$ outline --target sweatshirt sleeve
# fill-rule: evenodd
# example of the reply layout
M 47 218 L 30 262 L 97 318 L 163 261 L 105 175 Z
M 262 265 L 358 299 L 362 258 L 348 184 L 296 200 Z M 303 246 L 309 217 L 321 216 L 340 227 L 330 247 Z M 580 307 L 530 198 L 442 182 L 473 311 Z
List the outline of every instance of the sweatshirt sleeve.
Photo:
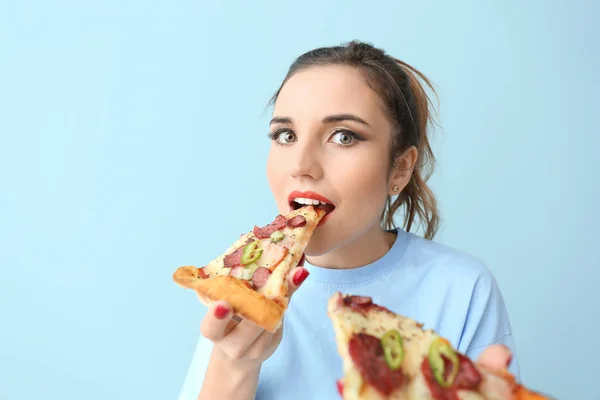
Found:
M 508 369 L 520 381 L 520 374 L 515 345 L 513 339 L 512 330 L 505 304 L 496 280 L 489 270 L 483 267 L 474 284 L 465 322 L 458 344 L 458 349 L 472 359 L 477 360 L 484 349 L 493 344 L 505 345 L 512 353 L 512 361 Z

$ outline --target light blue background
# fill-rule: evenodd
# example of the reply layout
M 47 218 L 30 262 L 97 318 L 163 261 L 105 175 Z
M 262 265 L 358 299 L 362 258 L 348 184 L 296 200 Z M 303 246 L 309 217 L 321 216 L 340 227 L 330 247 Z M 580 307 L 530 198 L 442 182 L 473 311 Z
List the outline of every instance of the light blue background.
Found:
M 178 288 L 170 279 L 177 266 L 207 261 L 259 221 L 269 222 L 276 211 L 264 176 L 269 112 L 265 107 L 294 57 L 313 47 L 335 44 L 356 38 L 372 42 L 423 70 L 439 87 L 442 127 L 434 143 L 439 165 L 432 183 L 440 201 L 443 223 L 438 240 L 481 257 L 496 275 L 509 308 L 524 381 L 564 399 L 600 399 L 598 346 L 600 258 L 598 248 L 600 169 L 594 159 L 600 150 L 598 126 L 599 60 L 599 1 L 386 1 L 368 6 L 356 1 L 259 2 L 255 4 L 180 1 L 159 3 L 107 1 L 1 1 L 0 14 L 0 399 L 176 399 L 193 351 L 203 310 L 191 292 Z

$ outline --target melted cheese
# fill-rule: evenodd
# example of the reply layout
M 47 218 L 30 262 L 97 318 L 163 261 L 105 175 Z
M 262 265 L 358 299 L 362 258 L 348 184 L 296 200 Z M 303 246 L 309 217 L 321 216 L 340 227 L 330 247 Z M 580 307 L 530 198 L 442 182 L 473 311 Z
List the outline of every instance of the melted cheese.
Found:
M 254 263 L 270 268 L 273 263 L 282 258 L 283 252 L 282 246 L 290 249 L 273 271 L 266 284 L 256 291 L 270 298 L 278 298 L 287 299 L 288 291 L 287 278 L 292 268 L 296 266 L 300 259 L 305 248 L 308 244 L 310 238 L 320 219 L 319 214 L 310 206 L 293 211 L 286 215 L 287 220 L 299 215 L 305 216 L 306 224 L 302 227 L 292 228 L 287 226 L 280 230 L 284 235 L 283 240 L 273 244 L 270 239 L 260 239 L 260 247 L 264 250 L 260 258 Z M 227 275 L 231 273 L 231 268 L 224 268 L 224 258 L 235 251 L 249 240 L 258 240 L 252 231 L 242 235 L 221 255 L 209 262 L 205 267 L 206 272 L 212 276 L 217 275 Z
M 426 356 L 429 345 L 437 336 L 432 330 L 423 330 L 420 324 L 408 318 L 385 311 L 372 308 L 365 312 L 358 312 L 344 305 L 339 305 L 340 297 L 336 295 L 329 300 L 328 312 L 332 321 L 335 333 L 338 350 L 343 363 L 344 377 L 344 400 L 388 400 L 431 399 L 428 389 L 412 385 L 415 377 L 420 376 L 420 368 L 422 360 Z M 407 387 L 398 390 L 386 399 L 370 386 L 363 384 L 362 379 L 349 354 L 348 345 L 350 338 L 355 334 L 363 332 L 379 338 L 389 329 L 397 329 L 403 339 L 405 354 L 401 368 L 407 377 Z M 417 397 L 410 397 L 408 393 L 416 391 L 421 396 Z

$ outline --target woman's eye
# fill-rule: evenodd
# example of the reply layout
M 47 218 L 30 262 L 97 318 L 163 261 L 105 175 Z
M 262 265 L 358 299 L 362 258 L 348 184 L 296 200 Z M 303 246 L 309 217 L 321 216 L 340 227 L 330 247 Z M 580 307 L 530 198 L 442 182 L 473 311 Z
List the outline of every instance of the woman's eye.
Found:
M 284 144 L 288 144 L 296 141 L 296 136 L 294 132 L 292 131 L 286 130 L 288 131 L 283 131 L 279 133 L 278 133 L 276 138 L 278 142 Z
M 333 135 L 332 141 L 338 144 L 343 145 L 348 145 L 352 144 L 355 138 L 355 136 L 352 132 L 346 131 L 339 131 Z

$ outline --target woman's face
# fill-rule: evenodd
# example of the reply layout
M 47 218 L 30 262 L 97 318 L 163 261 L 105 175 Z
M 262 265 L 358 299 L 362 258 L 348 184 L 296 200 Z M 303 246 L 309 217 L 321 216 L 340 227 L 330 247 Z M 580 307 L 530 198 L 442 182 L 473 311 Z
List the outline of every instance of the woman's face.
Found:
M 367 233 L 380 228 L 380 218 L 394 182 L 390 174 L 391 125 L 383 111 L 383 105 L 376 92 L 372 90 L 359 72 L 353 68 L 342 66 L 318 66 L 299 72 L 289 79 L 282 89 L 276 102 L 270 128 L 273 140 L 267 163 L 267 176 L 280 213 L 286 213 L 300 206 L 294 201 L 307 202 L 303 198 L 316 199 L 333 205 L 323 206 L 330 211 L 315 232 L 306 251 L 307 256 L 322 255 L 352 242 Z

